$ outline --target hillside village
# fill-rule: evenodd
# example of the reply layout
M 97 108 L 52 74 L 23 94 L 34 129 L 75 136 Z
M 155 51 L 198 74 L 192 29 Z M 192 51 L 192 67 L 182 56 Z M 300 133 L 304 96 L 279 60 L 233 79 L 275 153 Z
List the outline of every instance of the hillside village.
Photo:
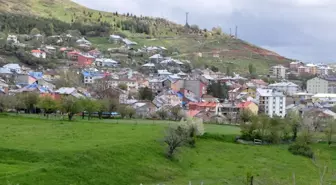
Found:
M 174 107 L 178 107 L 191 117 L 198 117 L 207 122 L 240 124 L 240 113 L 247 109 L 254 114 L 265 114 L 271 117 L 277 116 L 285 117 L 287 112 L 292 110 L 299 111 L 302 115 L 311 112 L 318 112 L 318 116 L 335 118 L 334 105 L 336 93 L 332 68 L 324 64 L 306 64 L 294 61 L 287 66 L 275 65 L 270 67 L 268 75 L 258 75 L 253 64 L 249 65 L 249 74 L 239 74 L 228 68 L 225 74 L 213 66 L 201 69 L 193 67 L 193 61 L 174 58 L 174 53 L 169 53 L 164 46 L 141 46 L 137 43 L 120 35 L 114 34 L 106 38 L 112 45 L 119 45 L 102 52 L 89 41 L 78 33 L 74 35 L 69 32 L 62 35 L 54 35 L 47 37 L 40 34 L 38 30 L 32 30 L 30 35 L 8 35 L 5 47 L 31 48 L 30 52 L 20 53 L 29 60 L 34 61 L 35 69 L 15 63 L 4 64 L 0 69 L 0 91 L 2 96 L 13 96 L 24 93 L 34 93 L 59 99 L 64 96 L 73 96 L 77 98 L 88 98 L 97 99 L 108 98 L 117 99 L 119 104 L 134 108 L 138 118 L 151 118 L 157 116 L 157 112 L 164 110 L 168 112 Z M 128 56 L 127 63 L 119 61 L 119 55 L 124 55 L 126 52 Z M 141 63 L 136 63 L 136 56 L 147 58 Z M 150 91 L 150 97 L 144 97 L 143 90 Z M 56 64 L 51 62 L 57 56 L 58 60 Z M 53 68 L 49 68 L 47 63 L 51 63 Z M 114 116 L 119 114 L 115 109 Z M 21 37 L 25 37 L 23 43 Z
M 224 20 L 221 26 L 202 28 L 190 22 L 188 11 L 176 16 L 186 16 L 186 23 L 181 25 L 162 18 L 149 17 L 145 15 L 135 15 L 131 12 L 111 12 L 94 10 L 70 0 L 0 0 L 0 184 L 50 185 L 67 184 L 95 185 L 100 184 L 122 185 L 137 184 L 169 184 L 173 185 L 198 184 L 245 184 L 297 184 L 310 185 L 335 184 L 336 102 L 336 66 L 318 62 L 308 62 L 291 59 L 243 40 L 247 30 L 252 36 L 255 31 L 248 20 L 247 25 L 237 25 L 233 35 L 230 23 Z M 277 34 L 288 36 L 283 30 L 277 30 Z M 258 32 L 265 42 L 270 42 L 266 37 Z M 265 34 L 276 29 L 265 29 Z M 120 0 L 121 6 L 129 6 Z M 309 52 L 308 58 L 316 54 Z M 272 12 L 279 13 L 276 7 Z M 264 29 L 260 22 L 259 28 Z

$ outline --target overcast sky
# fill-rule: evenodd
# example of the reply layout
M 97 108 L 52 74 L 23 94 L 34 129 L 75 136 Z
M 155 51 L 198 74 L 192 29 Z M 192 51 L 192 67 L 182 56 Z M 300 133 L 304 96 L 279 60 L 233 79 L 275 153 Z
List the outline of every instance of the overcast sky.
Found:
M 172 21 L 183 24 L 185 23 L 185 12 L 189 12 L 189 24 L 196 24 L 203 28 L 210 29 L 215 26 L 220 26 L 224 32 L 228 33 L 230 28 L 234 29 L 236 24 L 238 27 L 238 37 L 259 46 L 275 51 L 284 56 L 306 62 L 336 62 L 336 56 L 335 48 L 336 38 L 336 0 L 204 0 L 102 0 L 73 0 L 90 8 L 107 11 L 125 13 L 129 12 L 135 14 L 167 18 Z

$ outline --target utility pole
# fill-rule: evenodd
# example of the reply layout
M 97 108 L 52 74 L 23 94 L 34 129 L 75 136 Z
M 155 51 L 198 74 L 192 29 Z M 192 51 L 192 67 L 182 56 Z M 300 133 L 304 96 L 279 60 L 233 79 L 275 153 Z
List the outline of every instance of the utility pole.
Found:
M 235 38 L 237 38 L 238 34 L 238 26 L 236 26 L 235 29 Z
M 230 27 L 230 36 L 232 36 L 232 31 Z
M 188 20 L 188 18 L 189 12 L 186 12 L 186 26 L 189 27 Z

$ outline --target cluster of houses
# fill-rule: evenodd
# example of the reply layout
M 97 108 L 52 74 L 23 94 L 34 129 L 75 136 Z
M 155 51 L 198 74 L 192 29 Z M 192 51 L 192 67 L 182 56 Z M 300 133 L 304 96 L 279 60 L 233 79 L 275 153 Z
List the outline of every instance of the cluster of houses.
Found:
M 329 66 L 325 64 L 321 63 L 317 64 L 313 64 L 311 63 L 307 64 L 300 62 L 291 62 L 288 68 L 282 65 L 278 65 L 274 66 L 271 67 L 269 73 L 270 77 L 273 77 L 279 79 L 286 79 L 290 73 L 291 74 L 297 76 L 306 76 L 325 75 L 330 75 L 332 72 L 332 68 Z
M 238 123 L 240 112 L 247 109 L 254 114 L 265 114 L 271 117 L 277 116 L 285 117 L 288 111 L 295 110 L 301 113 L 312 110 L 321 112 L 320 116 L 336 116 L 332 109 L 336 102 L 336 77 L 329 76 L 329 66 L 305 64 L 297 62 L 290 63 L 289 70 L 299 75 L 307 73 L 320 76 L 308 80 L 306 89 L 302 89 L 299 85 L 287 80 L 288 68 L 280 65 L 274 66 L 270 69 L 270 78 L 274 77 L 278 82 L 269 84 L 261 79 L 247 79 L 237 74 L 230 76 L 220 72 L 214 72 L 209 69 L 203 69 L 183 70 L 191 62 L 163 56 L 163 52 L 168 49 L 160 46 L 145 47 L 138 49 L 151 55 L 138 71 L 127 68 L 122 68 L 119 61 L 106 57 L 98 50 L 92 48 L 92 44 L 84 38 L 80 38 L 75 43 L 83 49 L 75 49 L 67 47 L 55 47 L 47 45 L 31 51 L 32 56 L 45 59 L 48 54 L 59 52 L 72 63 L 64 69 L 35 71 L 17 64 L 6 64 L 0 68 L 0 94 L 13 94 L 29 92 L 36 92 L 42 95 L 48 94 L 56 99 L 66 95 L 77 97 L 100 98 L 98 89 L 102 89 L 106 92 L 112 93 L 114 97 L 118 99 L 120 104 L 126 104 L 133 107 L 138 117 L 147 117 L 162 109 L 169 109 L 176 106 L 181 107 L 189 116 L 202 118 L 206 122 L 227 122 Z M 61 79 L 60 72 L 73 71 L 81 80 L 81 87 L 56 87 L 55 82 Z M 208 86 L 216 82 L 228 86 L 227 98 L 221 99 L 214 97 L 207 91 Z M 137 99 L 135 95 L 142 88 L 147 88 L 151 90 L 154 96 L 153 101 Z M 136 43 L 116 35 L 111 35 L 108 39 L 112 42 L 125 44 L 126 48 L 131 49 Z M 16 41 L 15 37 L 11 36 L 9 40 Z

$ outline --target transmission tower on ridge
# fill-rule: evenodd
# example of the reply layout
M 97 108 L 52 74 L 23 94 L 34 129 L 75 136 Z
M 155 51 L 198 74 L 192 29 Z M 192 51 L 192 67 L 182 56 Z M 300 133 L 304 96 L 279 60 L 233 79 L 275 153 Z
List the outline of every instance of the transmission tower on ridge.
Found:
M 190 12 L 186 12 L 186 25 L 184 26 L 189 27 L 188 19 L 189 13 Z

